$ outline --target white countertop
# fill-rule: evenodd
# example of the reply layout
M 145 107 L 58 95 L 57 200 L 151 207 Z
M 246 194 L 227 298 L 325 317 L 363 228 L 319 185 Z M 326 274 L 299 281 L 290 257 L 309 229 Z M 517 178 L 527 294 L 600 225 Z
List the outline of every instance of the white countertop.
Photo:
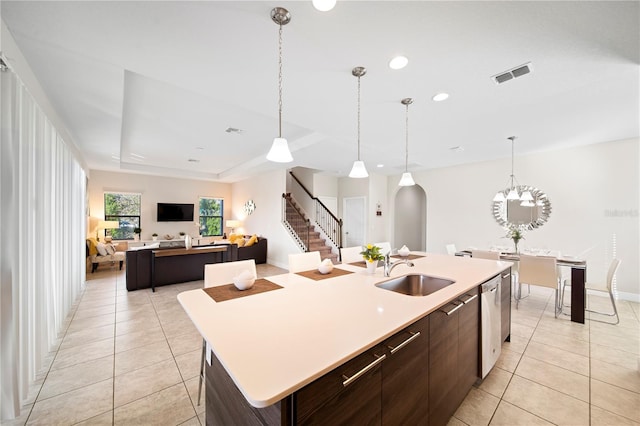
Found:
M 258 408 L 273 404 L 443 305 L 463 293 L 510 267 L 510 262 L 475 259 L 428 253 L 425 257 L 414 260 L 415 268 L 400 264 L 391 273 L 392 277 L 419 272 L 456 281 L 455 283 L 433 294 L 422 297 L 409 296 L 376 287 L 375 283 L 387 280 L 381 267 L 372 275 L 367 273 L 365 268 L 349 265 L 335 266 L 355 273 L 317 281 L 294 274 L 283 274 L 265 278 L 284 288 L 217 303 L 201 289 L 179 293 L 178 300 L 249 403 Z

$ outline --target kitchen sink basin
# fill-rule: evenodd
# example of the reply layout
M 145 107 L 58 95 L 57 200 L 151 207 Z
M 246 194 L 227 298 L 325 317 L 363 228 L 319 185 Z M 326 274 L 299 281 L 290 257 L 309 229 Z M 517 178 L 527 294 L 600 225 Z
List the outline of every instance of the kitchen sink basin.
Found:
M 377 287 L 403 294 L 413 296 L 425 296 L 433 293 L 456 282 L 455 281 L 421 274 L 409 274 L 407 275 L 398 277 L 376 284 Z

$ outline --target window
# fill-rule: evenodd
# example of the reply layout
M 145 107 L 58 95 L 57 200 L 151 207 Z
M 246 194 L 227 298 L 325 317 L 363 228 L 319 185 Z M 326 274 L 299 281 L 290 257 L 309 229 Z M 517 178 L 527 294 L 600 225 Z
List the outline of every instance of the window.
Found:
M 141 194 L 119 193 L 108 192 L 104 194 L 105 220 L 110 221 L 119 221 L 119 229 L 106 229 L 106 235 L 110 235 L 113 239 L 122 240 L 132 240 L 134 237 L 134 229 L 141 227 L 140 221 L 141 201 Z
M 222 225 L 223 221 L 223 200 L 218 198 L 200 197 L 199 202 L 199 213 L 200 235 L 205 236 L 221 236 L 223 227 Z

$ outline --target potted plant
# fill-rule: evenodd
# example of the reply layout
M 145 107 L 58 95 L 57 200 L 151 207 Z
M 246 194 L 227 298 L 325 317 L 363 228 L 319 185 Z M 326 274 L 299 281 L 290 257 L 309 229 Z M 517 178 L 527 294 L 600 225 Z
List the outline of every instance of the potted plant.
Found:
M 381 248 L 372 244 L 368 244 L 360 253 L 363 257 L 366 263 L 367 269 L 369 273 L 374 273 L 378 265 L 378 261 L 384 260 L 384 255 L 380 252 Z
M 154 232 L 152 235 L 152 240 L 155 241 L 157 240 L 158 234 Z
M 141 230 L 142 232 L 141 228 L 137 227 L 136 226 L 133 230 L 134 236 L 134 240 L 138 241 L 140 238 Z

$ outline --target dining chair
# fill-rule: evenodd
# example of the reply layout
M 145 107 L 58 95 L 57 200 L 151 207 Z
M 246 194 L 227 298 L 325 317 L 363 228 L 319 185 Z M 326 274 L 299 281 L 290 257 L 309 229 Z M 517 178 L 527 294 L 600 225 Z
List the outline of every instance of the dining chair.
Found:
M 554 289 L 555 296 L 554 307 L 554 316 L 557 317 L 561 310 L 559 294 L 560 286 L 556 258 L 547 256 L 534 256 L 521 254 L 519 260 L 519 278 L 517 286 L 518 290 L 516 300 L 516 310 L 521 299 L 522 283 L 532 285 L 546 287 Z
M 289 272 L 293 273 L 315 269 L 317 269 L 321 262 L 321 257 L 319 251 L 312 251 L 303 253 L 289 254 L 288 258 L 289 260 Z
M 341 263 L 346 264 L 364 260 L 363 257 L 360 253 L 364 250 L 362 246 L 353 246 L 355 247 L 341 248 Z
M 382 255 L 385 255 L 392 252 L 390 251 L 392 250 L 390 242 L 379 242 L 372 245 L 380 247 L 380 251 Z
M 223 285 L 232 283 L 234 277 L 245 271 L 249 271 L 257 279 L 256 265 L 254 259 L 239 261 L 211 264 L 206 264 L 204 271 L 204 286 L 205 288 Z M 204 379 L 204 369 L 207 346 L 205 339 L 203 337 L 203 342 L 201 358 L 200 372 L 197 404 L 200 405 L 202 387 Z
M 476 250 L 472 250 L 472 258 L 476 258 L 494 260 L 500 260 L 500 253 L 495 251 Z
M 446 246 L 447 254 L 451 255 L 455 255 L 457 252 L 457 250 L 455 244 L 447 244 Z
M 619 317 L 612 289 L 613 279 L 622 260 L 617 259 L 613 259 L 609 267 L 605 283 L 594 282 L 585 282 L 585 290 L 588 290 L 608 293 L 610 298 L 613 310 L 613 313 L 609 313 L 586 309 L 587 312 L 595 313 L 607 316 L 616 316 L 616 322 L 612 324 L 619 324 Z M 561 307 L 565 307 L 564 302 L 564 295 L 567 286 L 571 287 L 571 281 L 568 279 L 563 281 L 561 301 Z M 611 323 L 590 318 L 592 319 L 593 321 Z

